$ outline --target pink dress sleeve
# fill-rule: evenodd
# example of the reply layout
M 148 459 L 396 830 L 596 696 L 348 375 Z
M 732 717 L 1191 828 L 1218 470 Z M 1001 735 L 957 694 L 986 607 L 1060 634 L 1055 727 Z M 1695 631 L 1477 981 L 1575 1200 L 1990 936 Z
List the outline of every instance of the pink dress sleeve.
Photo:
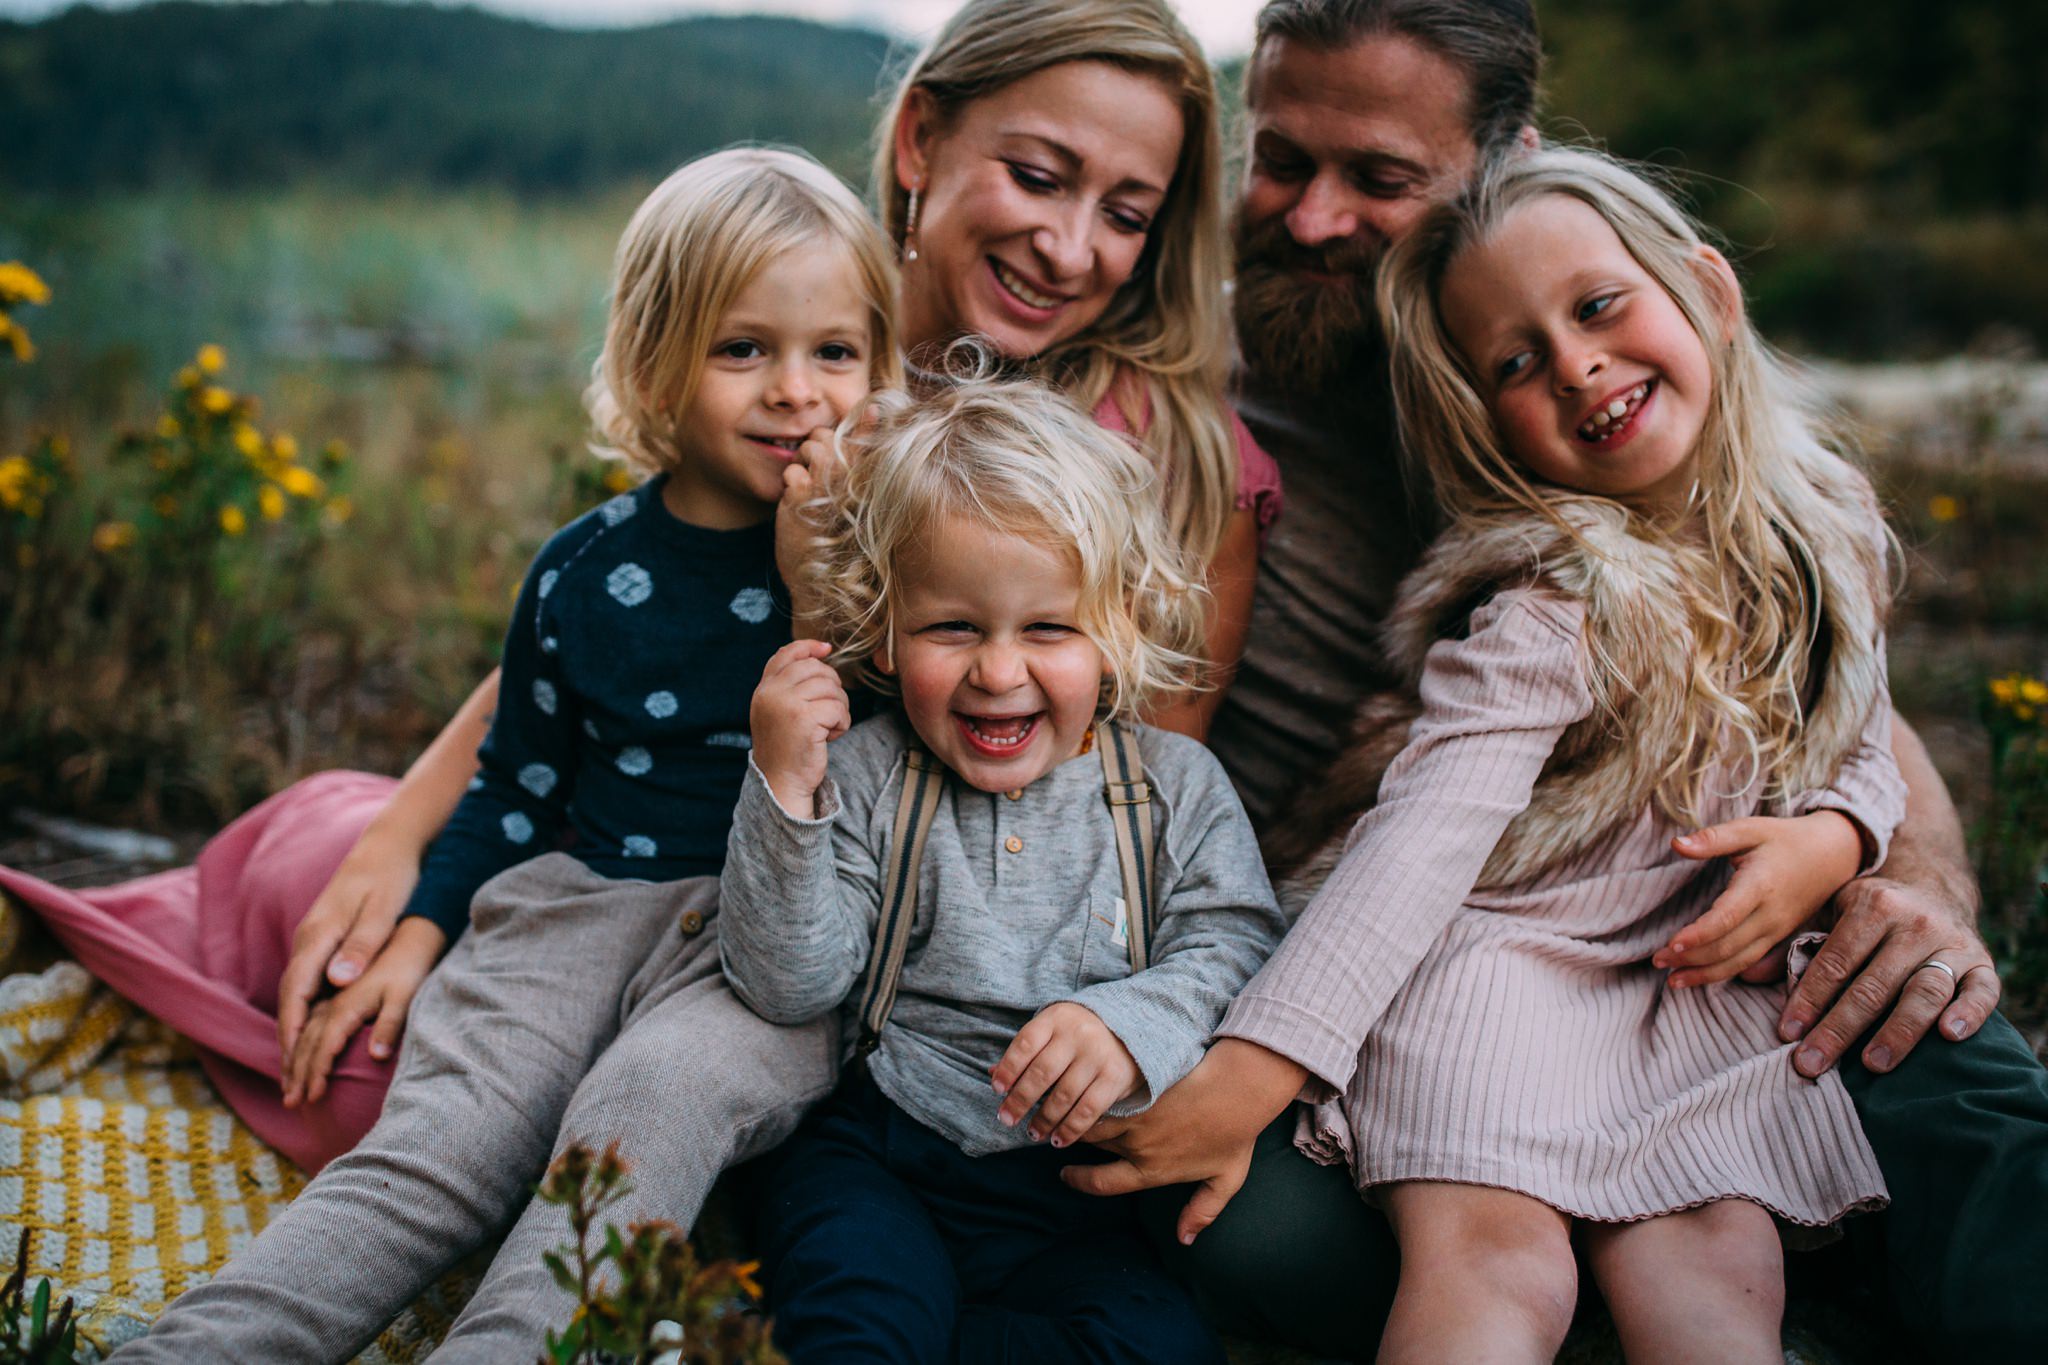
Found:
M 1249 509 L 1254 513 L 1262 549 L 1269 527 L 1281 515 L 1283 500 L 1280 470 L 1273 458 L 1261 448 L 1240 416 L 1227 407 L 1238 459 L 1238 477 L 1234 506 L 1241 511 Z M 1092 414 L 1102 428 L 1131 436 L 1141 436 L 1150 422 L 1149 397 L 1138 385 L 1113 384 Z M 1135 427 L 1118 399 L 1121 388 L 1139 408 Z

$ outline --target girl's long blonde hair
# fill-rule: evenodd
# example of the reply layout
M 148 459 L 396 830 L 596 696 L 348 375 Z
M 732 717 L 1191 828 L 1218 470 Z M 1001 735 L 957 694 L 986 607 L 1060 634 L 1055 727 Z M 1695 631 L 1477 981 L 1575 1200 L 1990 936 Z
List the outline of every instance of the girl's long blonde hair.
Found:
M 851 417 L 841 427 L 848 471 L 830 495 L 810 509 L 821 525 L 817 551 L 805 569 L 818 596 L 820 633 L 834 645 L 833 660 L 879 691 L 894 692 L 895 680 L 875 665 L 892 638 L 904 553 L 944 517 L 958 517 L 1074 556 L 1081 580 L 1078 627 L 1103 652 L 1107 674 L 1101 703 L 1107 715 L 1128 718 L 1201 685 L 1207 598 L 1200 568 L 1172 535 L 1159 508 L 1158 474 L 1140 454 L 1056 392 L 1035 381 L 995 378 L 995 361 L 977 348 L 955 347 L 943 375 L 913 396 L 897 390 L 876 395 L 865 418 Z
M 879 124 L 872 180 L 877 210 L 892 241 L 903 240 L 909 198 L 895 174 L 894 131 L 914 91 L 925 92 L 941 121 L 954 117 L 963 106 L 1018 79 L 1067 62 L 1094 60 L 1160 79 L 1178 96 L 1186 127 L 1175 175 L 1136 268 L 1101 318 L 1081 334 L 1028 361 L 1029 372 L 1065 391 L 1090 412 L 1111 394 L 1161 473 L 1172 533 L 1206 565 L 1214 557 L 1234 508 L 1238 473 L 1236 444 L 1225 401 L 1229 347 L 1224 289 L 1227 265 L 1221 198 L 1221 156 L 1215 80 L 1204 54 L 1165 0 L 969 0 L 912 62 Z
M 1404 449 L 1422 468 L 1450 519 L 1472 524 L 1538 514 L 1586 546 L 1565 514 L 1576 501 L 1616 507 L 1615 501 L 1533 480 L 1502 443 L 1473 368 L 1448 336 L 1437 302 L 1443 277 L 1461 251 L 1487 238 L 1518 207 L 1542 195 L 1566 195 L 1598 211 L 1633 257 L 1682 310 L 1708 355 L 1713 389 L 1696 453 L 1697 487 L 1682 512 L 1625 509 L 1637 536 L 1672 554 L 1681 568 L 1691 636 L 1683 664 L 1648 667 L 1685 693 L 1675 734 L 1630 733 L 1630 742 L 1655 746 L 1653 801 L 1669 819 L 1697 824 L 1731 742 L 1772 801 L 1817 783 L 1804 720 L 1821 686 L 1831 684 L 1826 667 L 1831 647 L 1851 640 L 1875 649 L 1889 595 L 1884 566 L 1887 542 L 1868 483 L 1852 464 L 1831 410 L 1760 337 L 1704 259 L 1700 231 L 1667 195 L 1634 170 L 1589 149 L 1548 148 L 1498 158 L 1459 201 L 1435 211 L 1383 261 L 1377 294 L 1393 357 L 1394 387 Z M 1596 668 L 1642 675 L 1628 660 L 1595 659 Z M 1605 693 L 1610 712 L 1626 701 L 1618 688 Z
M 605 340 L 584 399 L 594 432 L 593 452 L 651 474 L 675 467 L 681 458 L 681 419 L 693 399 L 716 330 L 729 306 L 765 264 L 793 248 L 837 245 L 850 253 L 870 315 L 870 374 L 876 387 L 901 383 L 894 253 L 852 190 L 802 151 L 740 146 L 708 154 L 671 173 L 636 210 L 617 248 Z

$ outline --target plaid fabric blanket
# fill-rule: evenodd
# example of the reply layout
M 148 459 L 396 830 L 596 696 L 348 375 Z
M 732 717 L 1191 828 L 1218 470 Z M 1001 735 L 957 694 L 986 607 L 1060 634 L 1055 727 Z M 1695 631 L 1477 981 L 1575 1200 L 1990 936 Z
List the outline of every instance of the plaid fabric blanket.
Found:
M 54 1297 L 75 1300 L 82 1360 L 96 1359 L 144 1331 L 170 1300 L 213 1274 L 305 1185 L 306 1175 L 255 1137 L 219 1099 L 184 1041 L 62 956 L 29 915 L 0 893 L 0 1255 L 12 1262 L 22 1227 L 32 1230 L 28 1276 L 50 1278 Z M 393 1324 L 359 1360 L 364 1365 L 393 1365 L 425 1357 L 475 1286 L 481 1262 L 452 1271 Z

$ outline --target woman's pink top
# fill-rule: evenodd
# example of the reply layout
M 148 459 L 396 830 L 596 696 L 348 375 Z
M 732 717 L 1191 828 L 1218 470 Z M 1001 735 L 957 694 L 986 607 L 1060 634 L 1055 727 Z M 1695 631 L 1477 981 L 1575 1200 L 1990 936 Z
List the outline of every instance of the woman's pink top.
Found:
M 1238 455 L 1239 474 L 1234 505 L 1239 510 L 1253 510 L 1262 547 L 1269 527 L 1284 510 L 1280 471 L 1276 462 L 1258 443 L 1236 412 L 1227 408 Z M 1141 437 L 1150 422 L 1149 395 L 1137 385 L 1113 385 L 1092 413 L 1102 427 L 1128 436 Z M 1117 391 L 1121 386 L 1139 407 L 1135 425 L 1120 402 Z

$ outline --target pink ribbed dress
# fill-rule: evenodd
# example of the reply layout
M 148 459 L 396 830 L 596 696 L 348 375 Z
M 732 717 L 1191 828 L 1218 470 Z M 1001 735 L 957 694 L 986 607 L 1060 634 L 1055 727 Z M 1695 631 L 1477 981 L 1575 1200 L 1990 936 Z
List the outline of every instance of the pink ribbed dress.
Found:
M 1816 1082 L 1798 1076 L 1775 1031 L 1785 989 L 1732 983 L 1672 990 L 1649 956 L 1706 909 L 1727 880 L 1726 865 L 1681 859 L 1668 844 L 1678 829 L 1648 809 L 1589 848 L 1523 883 L 1476 892 L 1473 885 L 1510 820 L 1523 809 L 1559 736 L 1594 707 L 1582 670 L 1582 605 L 1546 590 L 1504 592 L 1473 615 L 1469 635 L 1431 648 L 1422 677 L 1423 712 L 1339 864 L 1271 961 L 1233 1005 L 1218 1033 L 1252 1040 L 1305 1064 L 1320 1100 L 1302 1131 L 1302 1148 L 1325 1162 L 1347 1159 L 1361 1189 L 1406 1179 L 1471 1183 L 1521 1191 L 1577 1218 L 1625 1222 L 1732 1196 L 1753 1200 L 1795 1224 L 1821 1225 L 1883 1202 L 1886 1188 L 1844 1086 L 1832 1070 Z M 1803 795 L 1794 812 L 1839 808 L 1884 844 L 1903 811 L 1904 789 L 1888 747 L 1888 709 L 1880 706 L 1830 790 Z M 1710 823 L 1756 813 L 1754 793 L 1717 798 Z

